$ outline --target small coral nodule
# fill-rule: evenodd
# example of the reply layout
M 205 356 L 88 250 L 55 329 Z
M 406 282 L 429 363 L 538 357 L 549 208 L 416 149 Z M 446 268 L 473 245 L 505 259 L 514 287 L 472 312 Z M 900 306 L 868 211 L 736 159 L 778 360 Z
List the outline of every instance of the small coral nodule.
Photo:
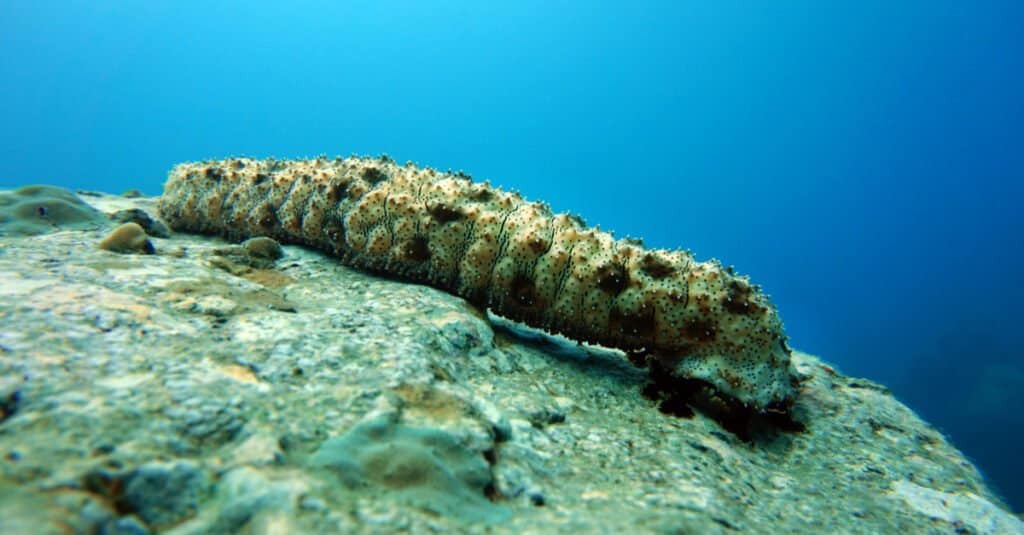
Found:
M 117 227 L 97 245 L 99 248 L 113 252 L 122 253 L 134 253 L 155 254 L 155 248 L 149 240 L 143 228 L 138 223 L 130 222 Z
M 284 243 L 307 245 L 338 257 L 347 265 L 437 287 L 508 318 L 580 340 L 626 350 L 638 363 L 647 364 L 681 380 L 706 382 L 720 394 L 756 411 L 785 410 L 795 398 L 794 379 L 782 323 L 776 310 L 759 288 L 716 261 L 697 262 L 689 252 L 647 249 L 634 239 L 615 240 L 609 233 L 586 227 L 576 216 L 552 213 L 548 206 L 473 180 L 463 173 L 451 174 L 383 158 L 354 157 L 292 161 L 236 159 L 179 164 L 171 171 L 159 204 L 162 215 L 173 229 L 240 239 L 266 235 Z

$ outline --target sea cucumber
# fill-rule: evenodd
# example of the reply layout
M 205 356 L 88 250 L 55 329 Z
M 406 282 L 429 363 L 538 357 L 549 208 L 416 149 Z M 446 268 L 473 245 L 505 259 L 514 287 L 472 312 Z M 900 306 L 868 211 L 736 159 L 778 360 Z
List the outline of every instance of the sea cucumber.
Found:
M 158 207 L 164 219 L 175 230 L 224 236 L 235 241 L 264 235 L 286 243 L 312 247 L 336 256 L 347 265 L 442 289 L 505 317 L 579 340 L 617 348 L 635 356 L 632 360 L 658 367 L 676 378 L 702 381 L 719 393 L 757 411 L 787 409 L 796 395 L 784 328 L 775 308 L 756 285 L 714 260 L 698 263 L 689 252 L 649 249 L 634 239 L 616 239 L 609 233 L 587 227 L 575 216 L 553 213 L 549 206 L 471 179 L 468 175 L 398 164 L 385 156 L 280 161 L 242 158 L 178 164 L 171 171 Z

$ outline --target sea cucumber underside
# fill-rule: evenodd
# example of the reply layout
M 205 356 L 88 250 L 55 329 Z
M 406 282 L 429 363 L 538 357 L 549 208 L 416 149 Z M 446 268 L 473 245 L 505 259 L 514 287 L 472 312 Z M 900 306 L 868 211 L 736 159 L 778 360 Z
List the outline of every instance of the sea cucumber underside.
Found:
M 309 160 L 257 160 L 245 158 L 179 164 L 171 170 L 159 206 L 162 216 L 174 230 L 220 235 L 235 240 L 266 235 L 285 243 L 306 245 L 335 255 L 348 265 L 443 289 L 497 314 L 576 339 L 622 349 L 680 379 L 704 381 L 722 395 L 757 410 L 787 408 L 795 396 L 789 351 L 778 312 L 759 288 L 716 261 L 697 262 L 689 252 L 648 249 L 633 240 L 616 240 L 611 234 L 586 227 L 574 216 L 553 213 L 546 204 L 525 201 L 521 196 L 469 178 L 381 158 L 321 158 Z

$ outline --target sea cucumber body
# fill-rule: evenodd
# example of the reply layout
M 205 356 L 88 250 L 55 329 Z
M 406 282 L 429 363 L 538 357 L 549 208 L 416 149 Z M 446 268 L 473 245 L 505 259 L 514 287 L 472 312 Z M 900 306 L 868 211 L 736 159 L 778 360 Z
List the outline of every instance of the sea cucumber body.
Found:
M 616 240 L 608 233 L 585 227 L 578 219 L 566 214 L 553 214 L 549 207 L 458 174 L 444 173 L 388 159 L 353 158 L 286 161 L 237 159 L 179 164 L 172 170 L 159 203 L 161 215 L 174 230 L 220 235 L 235 240 L 266 235 L 285 243 L 306 245 L 335 255 L 348 265 L 443 289 L 506 317 L 576 339 L 647 355 L 677 377 L 705 381 L 721 393 L 757 409 L 788 405 L 794 395 L 790 359 L 781 322 L 774 307 L 756 286 L 714 261 L 696 262 L 688 252 L 646 249 L 634 240 Z

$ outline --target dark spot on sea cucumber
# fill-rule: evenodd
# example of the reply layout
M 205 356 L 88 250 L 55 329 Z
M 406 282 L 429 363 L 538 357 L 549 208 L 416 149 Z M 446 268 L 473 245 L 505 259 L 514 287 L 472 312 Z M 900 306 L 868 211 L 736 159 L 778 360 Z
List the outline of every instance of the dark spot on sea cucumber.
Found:
M 457 208 L 453 208 L 443 204 L 437 204 L 428 208 L 428 212 L 438 223 L 443 224 L 462 219 L 465 215 Z
M 271 230 L 277 227 L 279 223 L 276 213 L 267 205 L 264 205 L 264 208 L 257 221 L 257 223 L 263 230 Z
M 362 173 L 362 178 L 366 181 L 372 184 L 376 184 L 389 179 L 389 176 L 383 171 L 376 167 L 366 167 Z
M 469 200 L 476 202 L 488 202 L 493 198 L 493 194 L 490 190 L 486 189 L 479 189 L 469 194 Z
M 407 241 L 403 248 L 405 258 L 415 262 L 423 262 L 429 259 L 431 255 L 429 250 L 427 237 L 417 236 Z
M 672 274 L 676 269 L 670 265 L 652 254 L 647 254 L 642 258 L 640 268 L 648 275 L 655 279 L 662 279 Z
M 722 297 L 721 302 L 722 306 L 728 311 L 734 314 L 741 314 L 748 315 L 758 313 L 762 311 L 762 307 L 749 299 L 751 289 L 749 286 L 738 281 L 731 281 L 728 286 L 726 295 Z
M 743 383 L 741 378 L 727 369 L 723 369 L 719 371 L 719 376 L 728 384 L 734 389 L 738 389 L 742 387 Z
M 340 222 L 333 218 L 324 223 L 323 228 L 323 233 L 336 248 L 341 247 L 345 238 L 345 231 L 344 227 Z
M 609 327 L 614 332 L 620 332 L 629 335 L 643 337 L 648 337 L 655 331 L 655 323 L 653 315 L 653 307 L 648 307 L 652 312 L 647 314 L 625 313 L 616 308 L 611 309 L 609 316 Z
M 207 167 L 204 173 L 205 177 L 211 179 L 215 180 L 219 180 L 223 177 L 223 173 L 220 168 L 216 167 Z
M 536 254 L 540 254 L 547 250 L 550 246 L 549 242 L 543 238 L 536 237 L 529 240 L 528 244 L 531 250 Z
M 607 263 L 598 268 L 596 274 L 599 287 L 612 295 L 617 295 L 623 291 L 629 284 L 628 275 L 622 266 L 614 263 Z
M 348 186 L 347 182 L 333 184 L 329 187 L 327 193 L 327 197 L 328 201 L 333 203 L 337 202 L 343 198 L 347 192 Z
M 256 173 L 253 179 L 253 183 L 254 185 L 263 183 L 264 182 L 269 179 L 269 175 L 265 173 Z
M 692 319 L 683 329 L 683 336 L 699 343 L 703 343 L 713 341 L 717 334 L 717 330 L 715 324 L 705 319 Z
M 525 275 L 519 274 L 513 280 L 511 284 L 511 292 L 513 297 L 517 303 L 523 306 L 533 306 L 536 302 L 536 291 L 534 281 Z

